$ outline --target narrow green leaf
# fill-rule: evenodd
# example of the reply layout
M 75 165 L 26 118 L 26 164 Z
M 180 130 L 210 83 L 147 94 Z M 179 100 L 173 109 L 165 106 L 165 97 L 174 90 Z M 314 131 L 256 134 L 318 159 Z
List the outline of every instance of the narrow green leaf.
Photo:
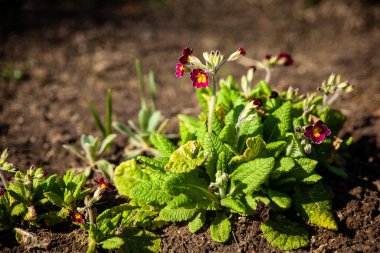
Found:
M 46 192 L 45 191 L 44 196 L 48 198 L 48 199 L 52 204 L 57 206 L 59 207 L 63 207 L 65 204 L 64 199 L 60 196 L 56 194 L 53 192 Z
M 88 104 L 89 107 L 92 115 L 95 122 L 96 126 L 101 132 L 103 136 L 106 136 L 106 131 L 104 126 L 101 121 L 97 111 L 92 101 L 91 100 Z
M 299 224 L 288 219 L 278 217 L 276 218 L 272 218 L 268 221 L 261 224 L 261 229 L 263 232 L 265 237 L 272 246 L 279 248 L 283 250 L 292 250 L 304 247 L 308 245 L 308 233 L 306 228 Z
M 117 136 L 116 134 L 109 134 L 103 141 L 101 146 L 97 153 L 98 156 L 102 155 L 104 152 L 110 145 Z
M 159 111 L 155 111 L 151 114 L 151 118 L 150 116 L 147 127 L 147 131 L 148 133 L 152 133 L 157 127 L 160 120 L 161 114 L 161 112 Z
M 16 205 L 12 208 L 11 215 L 14 216 L 18 216 L 23 214 L 27 212 L 27 208 L 25 204 L 24 203 L 20 203 Z
M 234 212 L 238 213 L 245 216 L 246 215 L 248 215 L 249 211 L 244 203 L 239 199 L 237 198 L 227 197 L 221 200 L 221 205 L 230 209 Z
M 111 126 L 112 122 L 112 94 L 111 89 L 109 89 L 107 90 L 106 107 L 106 120 L 105 133 L 104 137 L 108 137 L 111 134 L 112 130 Z

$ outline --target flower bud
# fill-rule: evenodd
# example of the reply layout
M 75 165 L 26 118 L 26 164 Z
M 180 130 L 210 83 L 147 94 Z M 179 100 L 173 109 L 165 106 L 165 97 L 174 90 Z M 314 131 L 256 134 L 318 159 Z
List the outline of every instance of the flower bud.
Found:
M 241 57 L 242 55 L 243 57 L 246 53 L 245 49 L 243 48 L 239 48 L 239 49 L 230 55 L 227 61 L 229 62 L 234 61 Z

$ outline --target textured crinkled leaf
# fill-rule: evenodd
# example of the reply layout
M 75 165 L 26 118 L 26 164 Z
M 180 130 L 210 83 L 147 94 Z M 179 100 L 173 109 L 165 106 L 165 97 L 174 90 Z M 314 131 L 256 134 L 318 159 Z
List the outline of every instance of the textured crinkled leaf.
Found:
M 225 125 L 225 126 L 222 130 L 218 136 L 219 139 L 224 143 L 231 144 L 229 145 L 234 145 L 236 137 L 236 129 L 234 125 L 235 124 L 229 123 Z
M 111 237 L 99 243 L 102 245 L 102 248 L 110 250 L 117 249 L 121 247 L 124 243 L 124 240 L 122 238 L 118 237 Z
M 192 219 L 197 212 L 197 209 L 193 208 L 194 209 L 184 208 L 182 207 L 173 209 L 166 207 L 162 209 L 159 214 L 162 219 L 166 221 L 178 221 L 178 222 L 182 221 L 186 221 Z
M 145 230 L 141 230 L 130 228 L 124 230 L 120 236 L 124 239 L 124 244 L 121 248 L 121 252 L 126 253 L 156 253 L 161 252 L 161 239 L 157 237 L 151 232 Z
M 277 180 L 272 180 L 271 182 L 271 186 L 276 187 L 278 187 L 284 185 L 293 183 L 297 181 L 297 179 L 293 177 L 284 177 L 286 178 L 281 178 Z
M 214 133 L 217 135 L 219 135 L 224 127 L 224 125 L 221 119 L 220 118 L 222 117 L 218 117 L 218 109 L 219 109 L 219 110 L 220 112 L 220 108 L 219 108 L 218 107 L 215 111 L 214 117 L 212 122 L 213 128 L 212 128 Z
M 170 158 L 164 157 L 158 157 L 152 158 L 144 156 L 138 156 L 137 159 L 140 162 L 152 168 L 160 170 L 163 170 L 165 165 L 168 163 L 169 159 Z
M 48 198 L 48 199 L 52 204 L 57 206 L 59 207 L 63 207 L 65 204 L 65 202 L 63 198 L 57 194 L 56 194 L 52 192 L 47 192 L 43 194 L 45 195 L 44 196 Z
M 224 152 L 223 152 L 219 154 L 217 162 L 216 169 L 217 171 L 221 171 L 223 172 L 227 171 L 228 161 L 226 156 Z
M 129 191 L 129 197 L 136 200 L 141 201 L 148 203 L 155 203 L 160 205 L 168 203 L 172 198 L 172 196 L 164 187 L 164 182 L 163 182 L 159 180 L 153 180 L 155 181 L 147 182 L 142 182 L 136 183 L 134 187 Z
M 208 185 L 206 181 L 202 178 L 198 177 L 196 173 L 189 173 L 185 174 L 175 174 L 170 177 L 165 183 L 164 188 L 168 190 L 171 194 L 176 195 L 183 194 L 187 196 L 193 203 L 195 208 L 201 209 L 212 210 L 216 210 L 218 206 L 218 199 L 213 193 L 208 190 Z
M 188 226 L 189 230 L 191 233 L 195 233 L 204 226 L 206 220 L 206 216 L 204 211 L 199 211 L 197 215 L 195 215 L 193 219 L 189 221 Z
M 304 247 L 308 245 L 308 232 L 306 228 L 299 224 L 288 219 L 277 217 L 279 218 L 272 218 L 268 221 L 261 224 L 261 229 L 263 232 L 265 237 L 272 246 L 279 248 L 283 250 L 291 250 L 300 248 Z
M 165 170 L 175 173 L 186 173 L 195 170 L 198 166 L 202 165 L 205 159 L 204 157 L 198 157 L 200 149 L 200 144 L 196 141 L 190 141 L 182 145 L 176 150 L 171 154 L 169 161 L 165 166 Z
M 291 157 L 296 158 L 305 156 L 305 154 L 304 150 L 302 146 L 296 137 L 294 133 L 287 133 L 286 136 L 287 143 L 286 150 L 286 154 Z
M 255 113 L 251 115 L 250 114 L 251 119 L 249 120 L 245 120 L 240 124 L 240 128 L 238 132 L 238 146 L 237 144 L 238 149 L 237 150 L 240 155 L 243 151 L 245 147 L 246 141 L 249 137 L 261 136 L 263 132 L 263 127 L 260 116 L 256 113 Z
M 225 124 L 231 124 L 236 125 L 240 114 L 244 108 L 244 105 L 242 104 L 240 104 L 238 105 L 228 112 L 225 118 Z
M 244 203 L 239 199 L 237 198 L 227 197 L 223 199 L 222 199 L 220 203 L 222 204 L 220 205 L 228 208 L 233 212 L 240 213 L 238 214 L 244 215 L 248 215 L 249 211 Z
M 229 239 L 231 231 L 231 224 L 230 222 L 224 213 L 220 213 L 218 212 L 215 218 L 212 222 L 210 226 L 210 231 L 212 239 L 217 242 L 225 242 Z
M 292 109 L 292 104 L 290 101 L 286 102 L 280 107 L 270 115 L 266 118 L 263 124 L 264 128 L 264 136 L 265 140 L 269 143 L 270 142 L 277 141 L 279 137 L 285 136 L 285 133 L 292 129 L 292 119 L 291 115 Z
M 323 177 L 318 174 L 313 174 L 303 179 L 302 182 L 304 182 L 306 184 L 313 184 L 321 180 L 322 178 Z
M 314 173 L 314 171 L 318 163 L 318 161 L 312 159 L 306 158 L 297 158 L 299 159 L 295 159 L 296 165 L 288 172 L 286 176 L 296 178 L 297 180 L 301 180 L 309 176 Z
M 277 157 L 284 151 L 287 145 L 287 142 L 285 141 L 275 141 L 277 142 L 272 142 L 267 144 L 266 147 L 268 154 L 268 156 Z
M 309 187 L 303 186 L 296 187 L 296 192 L 294 196 L 294 202 L 297 210 L 301 215 L 305 219 L 311 223 L 321 227 L 326 228 L 333 230 L 337 230 L 338 228 L 334 216 L 331 205 L 331 194 L 323 184 L 317 183 Z
M 183 122 L 179 122 L 179 132 L 181 141 L 180 143 L 182 144 L 187 142 L 191 140 L 195 140 L 196 138 L 196 130 L 193 134 L 189 129 L 188 126 L 186 126 Z
M 275 163 L 274 158 L 270 157 L 271 158 L 259 158 L 241 165 L 230 175 L 230 179 L 234 182 L 232 182 L 233 186 L 230 192 L 235 194 L 242 190 L 246 193 L 251 193 L 259 188 L 259 186 L 267 180 L 273 168 Z
M 123 162 L 118 166 L 117 166 L 114 173 L 114 182 L 119 194 L 130 197 L 130 191 L 134 186 L 143 182 L 150 182 L 150 177 L 139 164 L 138 165 L 134 159 Z
M 292 204 L 292 200 L 290 196 L 288 194 L 278 191 L 268 188 L 268 195 L 271 200 L 279 207 L 282 209 L 286 209 L 290 208 Z
M 176 148 L 169 140 L 165 138 L 161 135 L 156 133 L 152 133 L 150 136 L 150 140 L 153 145 L 163 156 L 167 156 L 168 158 L 176 149 Z
M 296 164 L 293 158 L 289 157 L 281 157 L 281 159 L 277 161 L 276 161 L 274 170 L 271 173 L 271 178 L 273 179 L 277 179 L 282 175 L 283 175 L 292 170 Z

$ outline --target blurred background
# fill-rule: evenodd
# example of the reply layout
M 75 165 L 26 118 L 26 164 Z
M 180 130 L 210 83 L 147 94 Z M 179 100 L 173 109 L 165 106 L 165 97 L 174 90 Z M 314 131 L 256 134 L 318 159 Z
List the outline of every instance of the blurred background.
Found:
M 43 166 L 51 173 L 56 172 L 61 173 L 69 166 L 78 166 L 78 161 L 61 147 L 66 143 L 76 144 L 82 133 L 98 134 L 86 103 L 92 99 L 100 112 L 104 113 L 106 89 L 112 87 L 114 104 L 115 120 L 125 122 L 129 119 L 136 119 L 140 104 L 134 59 L 141 59 L 145 73 L 149 69 L 154 71 L 157 83 L 158 107 L 170 121 L 167 133 L 176 132 L 176 113 L 196 113 L 200 111 L 191 81 L 186 78 L 175 79 L 175 65 L 183 47 L 194 48 L 194 54 L 201 57 L 203 51 L 218 49 L 227 55 L 241 47 L 246 49 L 247 57 L 261 59 L 267 54 L 290 53 L 296 62 L 292 67 L 275 69 L 271 85 L 279 91 L 291 85 L 300 88 L 301 92 L 312 91 L 333 72 L 339 73 L 357 88 L 354 93 L 339 100 L 337 105 L 349 118 L 344 131 L 357 139 L 367 137 L 374 146 L 379 146 L 380 114 L 380 1 L 348 0 L 207 0 L 120 0 L 116 1 L 84 0 L 0 0 L 0 148 L 10 147 L 10 160 L 20 166 L 28 166 L 32 163 Z M 238 64 L 229 64 L 221 70 L 221 76 L 231 73 L 240 81 L 240 75 L 246 72 L 246 67 Z M 121 147 L 127 143 L 126 137 L 121 137 Z

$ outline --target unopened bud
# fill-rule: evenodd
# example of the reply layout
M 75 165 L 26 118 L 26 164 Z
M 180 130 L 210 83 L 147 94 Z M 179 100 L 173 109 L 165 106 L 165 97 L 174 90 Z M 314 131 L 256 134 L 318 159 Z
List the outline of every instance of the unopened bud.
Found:
M 234 61 L 241 57 L 242 55 L 243 57 L 246 53 L 244 48 L 239 48 L 239 49 L 230 55 L 227 61 L 229 62 Z
M 310 143 L 309 143 L 304 146 L 304 150 L 306 154 L 310 154 L 312 150 L 312 147 Z

